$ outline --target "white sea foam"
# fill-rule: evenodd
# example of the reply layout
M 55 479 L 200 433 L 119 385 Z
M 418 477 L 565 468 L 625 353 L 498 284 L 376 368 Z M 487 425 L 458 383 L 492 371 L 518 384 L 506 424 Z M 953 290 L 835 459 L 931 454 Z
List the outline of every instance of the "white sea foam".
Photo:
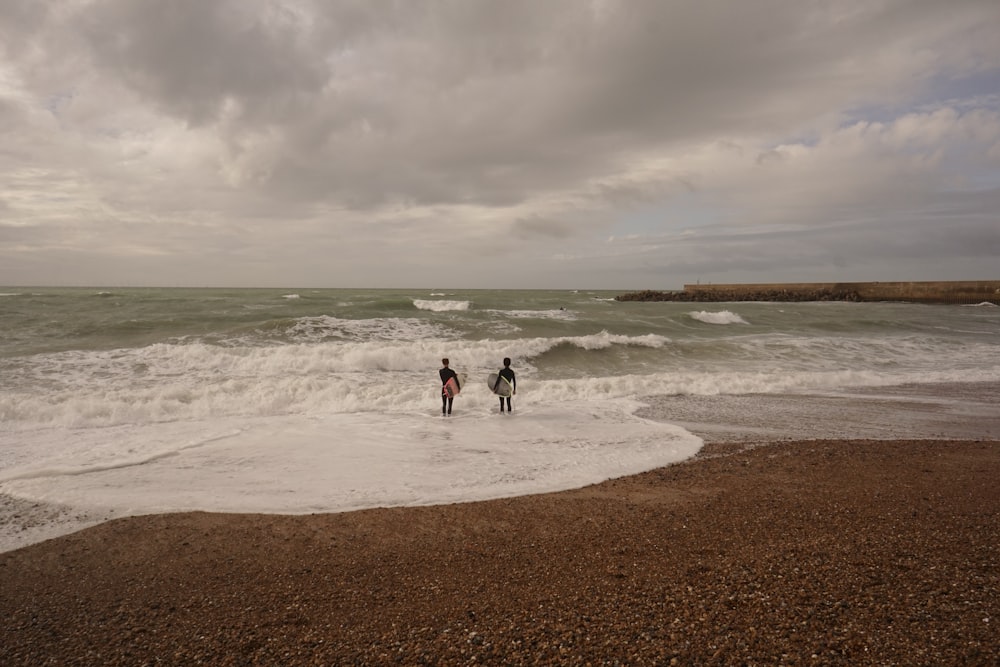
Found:
M 508 340 L 444 341 L 438 339 L 296 344 L 261 347 L 223 347 L 197 343 L 182 345 L 157 344 L 142 348 L 105 351 L 77 351 L 36 356 L 16 370 L 19 381 L 11 380 L 11 390 L 0 396 L 0 415 L 6 428 L 22 430 L 46 424 L 70 427 L 104 427 L 120 424 L 209 418 L 213 415 L 307 414 L 375 410 L 423 410 L 432 394 L 440 358 L 450 356 L 455 369 L 484 374 L 505 355 L 518 358 L 530 375 L 529 360 L 563 344 L 591 351 L 619 345 L 659 348 L 668 342 L 664 337 L 653 335 L 631 337 L 604 332 L 589 336 Z
M 544 394 L 568 400 L 634 397 L 657 394 L 730 394 L 746 392 L 772 393 L 800 389 L 929 381 L 988 381 L 1000 378 L 1000 370 L 989 345 L 969 343 L 950 351 L 941 371 L 932 370 L 947 352 L 940 343 L 926 336 L 902 337 L 880 343 L 849 338 L 741 337 L 730 341 L 727 364 L 698 362 L 697 343 L 678 344 L 660 335 L 629 336 L 604 332 L 587 336 L 490 340 L 405 339 L 406 325 L 397 331 L 390 326 L 384 333 L 371 333 L 368 341 L 325 342 L 246 347 L 201 344 L 159 344 L 130 349 L 62 352 L 6 361 L 5 390 L 0 396 L 0 431 L 25 432 L 42 427 L 102 428 L 125 424 L 209 419 L 214 416 L 309 415 L 371 411 L 420 412 L 435 406 L 439 359 L 449 357 L 455 370 L 485 377 L 505 355 L 514 359 L 524 390 L 542 385 L 533 361 L 562 346 L 586 351 L 679 349 L 677 367 L 651 372 L 548 381 Z M 467 404 L 489 406 L 493 398 L 483 387 L 481 397 L 475 391 L 462 395 Z
M 329 316 L 301 317 L 285 333 L 296 339 L 318 341 L 331 339 L 360 341 L 371 340 L 396 340 L 447 339 L 455 336 L 443 325 L 415 318 L 378 318 L 355 320 L 345 319 Z
M 34 432 L 20 441 L 32 456 L 9 462 L 0 472 L 0 492 L 15 498 L 73 508 L 55 528 L 50 523 L 26 530 L 0 531 L 0 551 L 77 529 L 100 518 L 159 512 L 191 510 L 298 513 L 341 511 L 372 507 L 471 501 L 572 488 L 690 458 L 702 443 L 682 428 L 635 417 L 635 401 L 515 404 L 518 412 L 510 416 L 471 406 L 463 390 L 449 419 L 435 412 L 326 414 L 313 417 L 255 417 L 123 426 L 112 429 L 60 429 Z M 0 447 L 10 449 L 11 443 L 0 433 Z
M 447 300 L 436 300 L 414 299 L 413 304 L 417 309 L 437 312 L 456 311 L 467 311 L 471 305 L 469 301 Z
M 705 323 L 716 324 L 748 324 L 740 315 L 731 312 L 727 310 L 722 311 L 693 311 L 688 314 L 691 318 Z
M 436 399 L 436 369 L 440 357 L 450 355 L 455 368 L 475 377 L 494 369 L 502 355 L 519 359 L 520 394 L 544 387 L 540 395 L 566 400 L 632 397 L 659 394 L 705 395 L 778 392 L 847 386 L 872 386 L 924 381 L 990 381 L 998 379 L 997 364 L 929 371 L 925 368 L 908 368 L 903 364 L 917 357 L 931 357 L 938 351 L 918 341 L 900 342 L 877 363 L 850 369 L 840 360 L 872 353 L 849 341 L 838 351 L 807 340 L 798 342 L 795 365 L 785 362 L 769 370 L 733 363 L 730 370 L 699 370 L 695 364 L 667 372 L 542 381 L 527 360 L 563 344 L 596 351 L 621 343 L 656 348 L 667 343 L 659 337 L 623 337 L 607 335 L 593 337 L 464 342 L 447 347 L 436 341 L 408 343 L 350 343 L 338 345 L 290 345 L 268 348 L 222 348 L 204 345 L 158 345 L 138 350 L 56 354 L 22 372 L 23 391 L 14 383 L 0 398 L 0 430 L 23 433 L 40 428 L 102 428 L 138 423 L 209 419 L 214 416 L 309 415 L 386 410 L 417 413 L 434 407 Z M 470 407 L 491 406 L 493 397 L 477 385 L 462 398 Z M 746 340 L 743 355 L 752 358 L 769 354 L 766 342 Z

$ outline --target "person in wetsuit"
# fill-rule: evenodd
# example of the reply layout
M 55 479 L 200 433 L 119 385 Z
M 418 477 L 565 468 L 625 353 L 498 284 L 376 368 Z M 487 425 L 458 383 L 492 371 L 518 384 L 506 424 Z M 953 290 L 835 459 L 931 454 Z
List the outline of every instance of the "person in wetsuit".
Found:
M 512 389 L 512 394 L 516 394 L 516 381 L 514 371 L 510 368 L 511 358 L 503 358 L 504 368 L 499 371 L 497 382 L 492 389 L 495 391 L 502 378 L 507 380 L 510 384 Z M 504 413 L 504 404 L 506 398 L 506 403 L 507 413 L 512 412 L 511 401 L 511 397 L 499 396 L 500 404 L 500 412 Z
M 451 415 L 452 409 L 453 397 L 448 395 L 444 388 L 450 378 L 454 378 L 457 388 L 461 389 L 459 380 L 456 372 L 449 368 L 449 358 L 443 358 L 442 361 L 443 368 L 438 371 L 442 382 L 442 415 Z

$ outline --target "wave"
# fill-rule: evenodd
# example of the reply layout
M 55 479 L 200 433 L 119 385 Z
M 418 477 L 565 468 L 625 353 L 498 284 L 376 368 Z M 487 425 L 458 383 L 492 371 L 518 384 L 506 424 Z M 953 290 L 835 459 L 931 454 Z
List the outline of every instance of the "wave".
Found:
M 749 324 L 739 315 L 727 310 L 721 311 L 693 311 L 688 314 L 691 318 L 705 323 L 714 324 Z
M 430 339 L 412 340 L 413 328 L 387 329 L 385 336 L 399 336 L 398 340 L 292 343 L 260 347 L 228 347 L 197 342 L 182 344 L 158 343 L 141 348 L 53 353 L 9 363 L 5 370 L 7 386 L 0 398 L 0 420 L 12 429 L 16 423 L 46 423 L 67 426 L 100 426 L 181 419 L 208 419 L 230 414 L 274 414 L 391 409 L 418 405 L 439 391 L 436 372 L 442 357 L 450 357 L 456 370 L 473 375 L 495 370 L 504 356 L 512 357 L 523 372 L 532 373 L 531 360 L 560 345 L 570 345 L 585 350 L 599 350 L 618 345 L 663 346 L 668 339 L 654 335 L 631 337 L 604 332 L 590 336 L 476 341 Z
M 255 322 L 243 335 L 212 343 L 195 336 L 131 348 L 57 351 L 0 359 L 0 437 L 45 425 L 89 427 L 174 421 L 215 420 L 226 416 L 319 415 L 332 413 L 422 410 L 440 394 L 437 370 L 442 357 L 450 357 L 453 368 L 474 378 L 497 369 L 505 356 L 513 358 L 520 389 L 543 386 L 554 398 L 640 396 L 659 393 L 706 395 L 749 392 L 794 391 L 803 387 L 832 387 L 910 382 L 1000 380 L 994 339 L 973 340 L 968 336 L 808 336 L 779 333 L 688 339 L 653 334 L 629 335 L 604 331 L 584 335 L 467 339 L 448 324 L 420 318 L 378 318 L 355 320 L 318 316 L 273 321 L 266 332 Z M 462 392 L 465 402 L 493 402 L 488 390 L 481 398 Z M 476 334 L 485 336 L 490 327 L 478 327 Z
M 571 345 L 586 350 L 597 350 L 606 349 L 616 345 L 627 346 L 636 346 L 654 348 L 660 348 L 670 343 L 670 339 L 656 334 L 648 334 L 636 336 L 613 334 L 603 331 L 597 334 L 584 336 L 535 339 L 545 344 L 547 349 L 560 345 Z
M 376 318 L 356 320 L 345 319 L 329 316 L 302 317 L 284 331 L 285 335 L 294 340 L 319 341 L 334 340 L 359 341 L 406 341 L 432 339 L 436 340 L 453 338 L 454 334 L 442 325 L 415 318 Z
M 916 384 L 997 382 L 1000 378 L 997 368 L 972 371 L 945 370 L 934 372 L 907 372 L 889 373 L 870 370 L 857 370 L 744 372 L 738 371 L 703 373 L 655 373 L 647 375 L 630 375 L 538 381 L 533 385 L 528 382 L 518 382 L 518 396 L 527 400 L 542 395 L 546 401 L 566 402 L 626 398 L 640 399 L 653 396 L 709 396 L 763 394 L 786 394 L 837 391 L 847 387 L 881 387 Z
M 413 304 L 417 309 L 437 312 L 456 311 L 465 311 L 470 309 L 471 301 L 439 300 L 413 299 Z
M 295 359 L 286 355 L 231 357 L 209 369 L 190 362 L 189 373 L 166 373 L 154 366 L 116 369 L 117 376 L 103 383 L 79 376 L 47 391 L 9 391 L 0 396 L 0 442 L 21 442 L 29 432 L 52 427 L 90 429 L 161 423 L 226 423 L 233 418 L 254 420 L 289 415 L 312 419 L 332 414 L 355 413 L 379 414 L 426 413 L 439 409 L 440 384 L 436 371 L 442 350 L 428 348 L 420 351 L 424 364 L 420 371 L 373 369 L 385 365 L 403 365 L 405 351 L 412 357 L 415 350 L 397 347 L 383 355 L 373 349 L 359 349 L 331 361 L 318 356 Z M 919 383 L 1000 381 L 1000 367 L 933 371 L 908 369 L 849 369 L 697 370 L 553 379 L 542 377 L 527 363 L 518 363 L 518 400 L 548 404 L 665 395 L 701 396 L 806 392 Z M 487 374 L 497 366 L 490 363 L 497 355 L 469 363 L 463 354 L 454 366 L 468 378 L 460 397 L 463 410 L 491 410 L 495 399 L 486 385 Z M 347 371 L 343 367 L 364 367 L 367 371 Z
M 482 311 L 489 314 L 502 317 L 516 319 L 549 319 L 569 321 L 576 320 L 578 316 L 572 311 L 561 308 L 559 309 L 535 310 L 507 310 L 493 309 Z

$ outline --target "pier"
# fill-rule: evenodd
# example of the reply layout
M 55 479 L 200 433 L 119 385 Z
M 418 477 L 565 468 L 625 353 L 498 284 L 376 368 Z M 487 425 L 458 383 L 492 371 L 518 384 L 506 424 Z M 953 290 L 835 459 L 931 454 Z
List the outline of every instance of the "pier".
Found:
M 1000 306 L 1000 280 L 981 281 L 868 282 L 723 284 L 685 284 L 683 291 L 658 291 L 650 290 L 628 293 L 615 298 L 620 301 L 681 301 L 704 302 L 753 301 L 843 301 L 866 302 L 889 301 L 934 304 L 968 304 L 990 303 Z

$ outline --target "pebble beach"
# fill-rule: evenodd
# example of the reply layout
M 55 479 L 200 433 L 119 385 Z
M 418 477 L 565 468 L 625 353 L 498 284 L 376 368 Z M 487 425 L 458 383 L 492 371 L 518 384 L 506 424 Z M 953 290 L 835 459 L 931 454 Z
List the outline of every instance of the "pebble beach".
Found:
M 689 665 L 994 665 L 1000 652 L 999 635 L 1000 441 L 899 440 L 709 443 L 690 461 L 572 491 L 474 503 L 300 516 L 188 513 L 125 518 L 0 555 L 0 663 L 7 665 L 336 665 L 340 664 Z

